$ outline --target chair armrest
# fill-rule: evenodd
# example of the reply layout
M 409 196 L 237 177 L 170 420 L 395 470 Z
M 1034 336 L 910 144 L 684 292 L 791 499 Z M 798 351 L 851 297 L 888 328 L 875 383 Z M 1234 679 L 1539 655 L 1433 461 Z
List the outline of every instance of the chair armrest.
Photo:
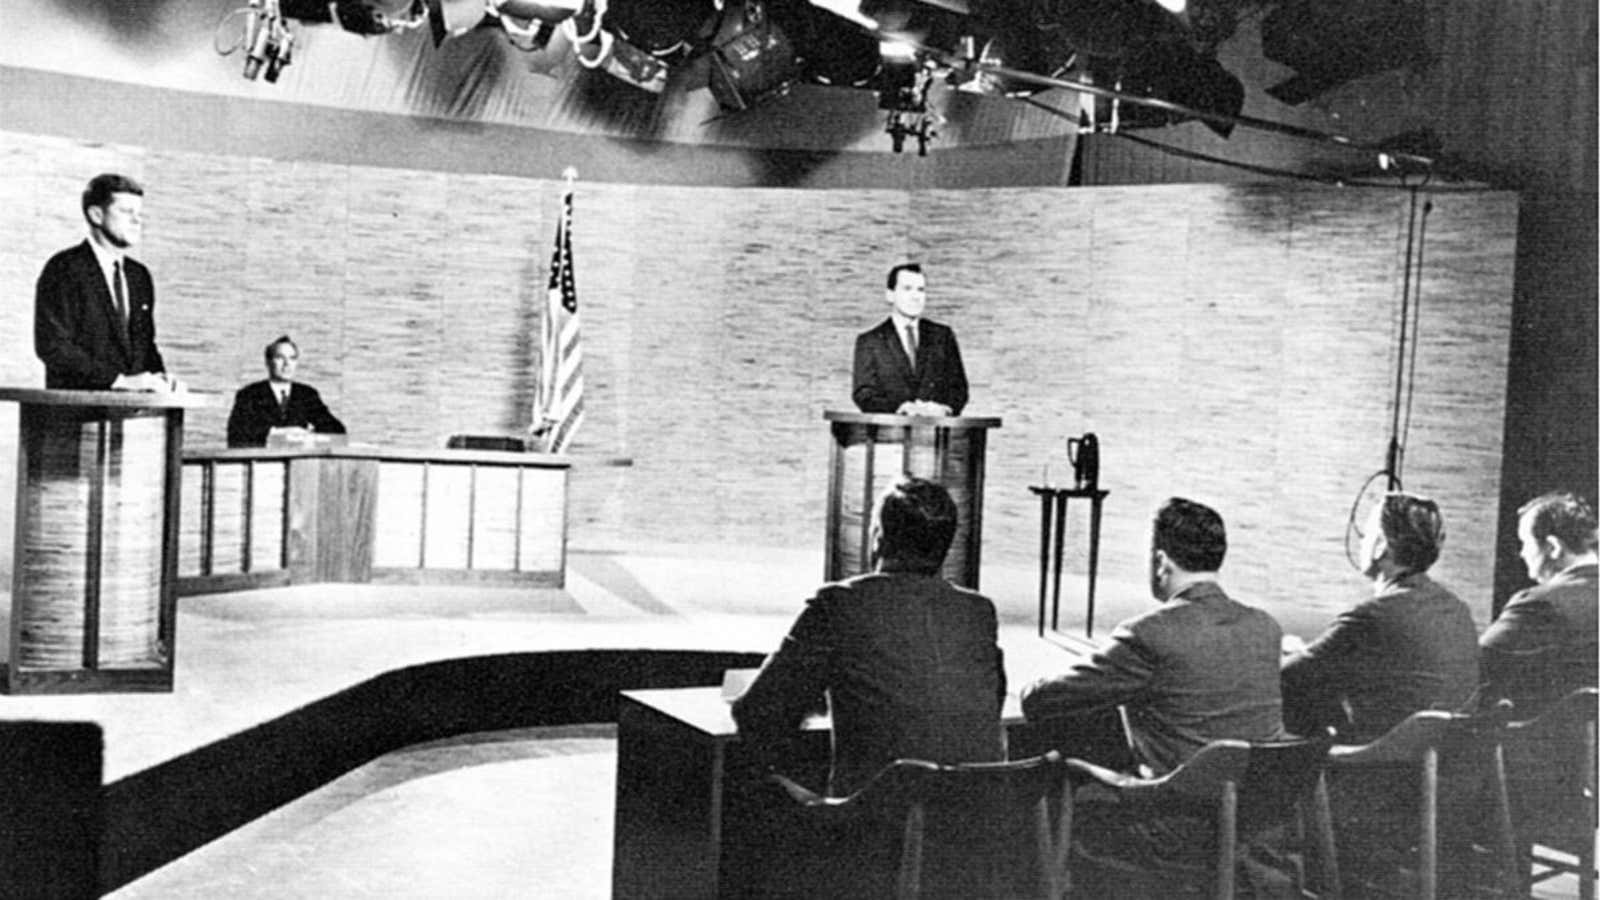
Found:
M 811 807 L 829 805 L 830 798 L 815 792 L 782 774 L 772 773 L 767 776 L 767 780 L 778 785 L 794 800 L 801 805 Z
M 1076 783 L 1096 782 L 1111 788 L 1119 790 L 1141 786 L 1149 783 L 1146 779 L 1120 772 L 1076 758 L 1067 758 L 1064 762 L 1069 779 Z

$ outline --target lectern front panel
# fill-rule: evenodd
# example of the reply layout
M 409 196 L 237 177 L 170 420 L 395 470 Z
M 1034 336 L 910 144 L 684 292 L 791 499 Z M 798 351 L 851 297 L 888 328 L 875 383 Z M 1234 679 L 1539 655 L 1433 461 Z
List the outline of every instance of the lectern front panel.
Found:
M 170 411 L 160 410 L 22 405 L 17 547 L 8 666 L 11 691 L 170 690 L 171 652 L 163 621 L 168 468 L 173 456 Z
M 871 519 L 875 500 L 895 483 L 907 477 L 925 478 L 947 488 L 958 509 L 958 529 L 943 568 L 943 575 L 953 583 L 977 589 L 979 578 L 986 429 L 999 421 L 903 417 L 875 414 L 827 413 L 831 428 L 829 519 L 825 559 L 825 578 L 833 581 L 871 570 Z

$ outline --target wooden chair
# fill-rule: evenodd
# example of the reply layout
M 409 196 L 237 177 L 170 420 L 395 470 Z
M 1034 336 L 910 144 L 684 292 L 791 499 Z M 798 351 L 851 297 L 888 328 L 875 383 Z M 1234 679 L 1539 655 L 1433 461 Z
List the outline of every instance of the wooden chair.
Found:
M 1439 895 L 1439 828 L 1440 774 L 1442 762 L 1469 768 L 1481 762 L 1485 767 L 1490 790 L 1493 849 L 1509 890 L 1517 891 L 1516 858 L 1504 772 L 1503 739 L 1510 714 L 1510 703 L 1503 703 L 1488 711 L 1472 715 L 1434 710 L 1416 712 L 1382 736 L 1364 745 L 1334 745 L 1329 752 L 1327 773 L 1413 770 L 1418 775 L 1418 886 L 1414 895 L 1421 900 L 1435 900 Z M 1322 778 L 1317 787 L 1316 826 L 1322 845 L 1331 846 L 1334 841 L 1333 815 L 1327 777 Z M 1334 894 L 1341 888 L 1337 859 L 1330 860 L 1330 881 Z
M 1508 723 L 1506 735 L 1507 782 L 1510 787 L 1522 893 L 1527 895 L 1534 884 L 1561 874 L 1577 875 L 1581 900 L 1595 900 L 1596 869 L 1595 848 L 1597 824 L 1596 789 L 1596 714 L 1600 691 L 1585 687 L 1567 695 L 1535 718 Z
M 1071 811 L 1061 756 L 1055 752 L 1010 762 L 942 765 L 920 760 L 901 759 L 879 772 L 868 785 L 846 798 L 823 797 L 782 775 L 768 776 L 801 805 L 821 817 L 872 817 L 880 821 L 900 822 L 901 851 L 896 880 L 896 898 L 911 900 L 923 894 L 925 854 L 928 830 L 987 816 L 992 820 L 1013 823 L 1024 817 L 1029 824 L 1037 896 L 1053 900 L 1065 896 L 1065 822 Z M 955 860 L 956 865 L 980 864 L 980 860 Z
M 1182 766 L 1160 778 L 1147 779 L 1120 773 L 1073 758 L 1066 761 L 1070 778 L 1082 786 L 1073 793 L 1077 805 L 1094 792 L 1106 793 L 1128 817 L 1151 817 L 1178 810 L 1210 809 L 1216 828 L 1216 857 L 1209 873 L 1215 897 L 1227 900 L 1235 895 L 1236 868 L 1242 847 L 1271 828 L 1290 827 L 1299 835 L 1304 811 L 1314 797 L 1330 744 L 1327 737 L 1256 743 L 1228 740 L 1207 744 Z M 1197 874 L 1176 863 L 1155 874 L 1184 879 Z M 1318 858 L 1331 860 L 1332 846 L 1316 847 Z

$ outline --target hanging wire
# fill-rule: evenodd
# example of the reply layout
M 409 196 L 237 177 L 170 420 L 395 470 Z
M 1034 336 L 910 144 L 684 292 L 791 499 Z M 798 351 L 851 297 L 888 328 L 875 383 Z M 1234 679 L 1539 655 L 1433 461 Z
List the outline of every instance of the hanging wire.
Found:
M 1384 468 L 1372 473 L 1362 484 L 1351 507 L 1346 527 L 1346 557 L 1357 571 L 1364 567 L 1357 555 L 1359 547 L 1365 536 L 1363 528 L 1367 511 L 1382 498 L 1373 488 L 1380 477 L 1386 481 L 1384 493 L 1403 490 L 1402 472 L 1414 405 L 1420 329 L 1421 290 L 1427 219 L 1433 208 L 1432 200 L 1420 200 L 1427 178 L 1410 186 L 1402 280 L 1398 343 L 1395 366 L 1395 386 L 1392 401 L 1391 433 Z
M 1433 208 L 1431 199 L 1424 201 L 1417 236 L 1415 275 L 1412 281 L 1412 291 L 1414 299 L 1412 306 L 1412 333 L 1411 356 L 1409 362 L 1409 381 L 1405 404 L 1405 413 L 1400 433 L 1401 446 L 1407 445 L 1412 418 L 1412 412 L 1415 390 L 1417 353 L 1420 346 L 1420 321 L 1423 265 L 1427 220 Z

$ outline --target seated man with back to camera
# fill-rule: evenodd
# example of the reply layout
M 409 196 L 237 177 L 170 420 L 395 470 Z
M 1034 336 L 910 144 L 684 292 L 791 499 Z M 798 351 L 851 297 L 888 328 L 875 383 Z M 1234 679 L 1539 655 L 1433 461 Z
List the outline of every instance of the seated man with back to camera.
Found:
M 1170 498 L 1158 510 L 1152 528 L 1149 577 L 1151 593 L 1161 606 L 1118 624 L 1102 648 L 1064 674 L 1036 681 L 1022 691 L 1022 710 L 1029 724 L 1041 732 L 1032 738 L 1065 754 L 1116 769 L 1138 768 L 1145 776 L 1162 776 L 1178 768 L 1206 744 L 1221 739 L 1268 741 L 1283 738 L 1278 668 L 1282 641 L 1281 627 L 1269 613 L 1231 599 L 1216 581 L 1227 547 L 1225 524 L 1213 509 L 1182 498 Z M 1165 862 L 1207 866 L 1215 855 L 1214 826 L 1185 813 L 1133 821 L 1108 803 L 1082 803 L 1074 827 L 1074 886 L 1088 896 L 1162 896 L 1187 886 L 1164 883 L 1156 872 Z M 1286 878 L 1257 854 L 1246 864 L 1243 886 L 1258 896 L 1287 891 Z M 1126 734 L 1103 734 L 1106 711 L 1120 707 Z
M 1422 710 L 1469 711 L 1477 700 L 1479 665 L 1476 629 L 1467 605 L 1426 574 L 1439 556 L 1444 536 L 1443 518 L 1435 501 L 1414 494 L 1388 493 L 1370 513 L 1363 532 L 1359 562 L 1372 585 L 1372 596 L 1340 614 L 1324 632 L 1284 661 L 1282 673 L 1285 719 L 1290 730 L 1304 735 L 1331 728 L 1340 744 L 1362 744 L 1381 737 L 1412 714 Z M 1414 842 L 1417 788 L 1408 773 L 1332 772 L 1330 782 L 1340 862 L 1353 887 L 1394 878 L 1400 866 L 1411 864 L 1395 853 Z M 1453 803 L 1471 795 L 1470 772 L 1447 772 L 1444 802 Z M 1447 817 L 1442 806 L 1440 823 L 1466 815 L 1464 808 Z M 1462 872 L 1466 866 L 1440 866 Z
M 1516 720 L 1536 719 L 1573 690 L 1597 687 L 1597 608 L 1600 604 L 1600 581 L 1597 577 L 1597 519 L 1592 505 L 1571 492 L 1549 492 L 1518 509 L 1520 556 L 1534 585 L 1513 595 L 1479 639 L 1485 683 L 1485 703 L 1503 698 L 1513 701 Z M 1515 833 L 1526 836 L 1533 830 L 1549 833 L 1584 834 L 1594 799 L 1584 782 L 1593 775 L 1587 753 L 1586 723 L 1581 716 L 1571 716 L 1538 728 L 1535 738 L 1509 741 L 1504 750 Z M 1527 853 L 1531 842 L 1523 836 L 1521 852 Z
M 1521 559 L 1535 585 L 1513 595 L 1480 638 L 1487 699 L 1507 698 L 1513 701 L 1516 719 L 1532 718 L 1569 693 L 1580 688 L 1597 686 L 1597 608 L 1600 604 L 1600 577 L 1597 573 L 1596 516 L 1592 506 L 1571 492 L 1553 492 L 1536 498 L 1519 509 L 1518 526 Z
M 732 710 L 741 738 L 752 744 L 757 756 L 792 772 L 804 720 L 825 704 L 832 716 L 832 749 L 827 794 L 841 797 L 863 788 L 879 770 L 902 757 L 945 763 L 999 761 L 1006 755 L 1000 714 L 1006 685 L 995 607 L 987 597 L 947 582 L 939 573 L 957 527 L 957 508 L 946 490 L 936 483 L 911 477 L 887 491 L 877 503 L 872 530 L 874 571 L 820 587 Z M 799 895 L 876 894 L 871 876 L 890 868 L 879 851 L 893 851 L 863 838 L 857 845 L 833 848 L 858 854 L 859 867 L 831 866 L 844 881 L 823 891 L 814 883 L 791 884 Z
M 345 426 L 327 407 L 316 389 L 293 379 L 299 357 L 298 348 L 291 338 L 284 334 L 263 348 L 268 378 L 248 385 L 237 392 L 227 425 L 227 442 L 229 447 L 265 446 L 272 431 L 279 429 L 291 432 L 345 435 Z

